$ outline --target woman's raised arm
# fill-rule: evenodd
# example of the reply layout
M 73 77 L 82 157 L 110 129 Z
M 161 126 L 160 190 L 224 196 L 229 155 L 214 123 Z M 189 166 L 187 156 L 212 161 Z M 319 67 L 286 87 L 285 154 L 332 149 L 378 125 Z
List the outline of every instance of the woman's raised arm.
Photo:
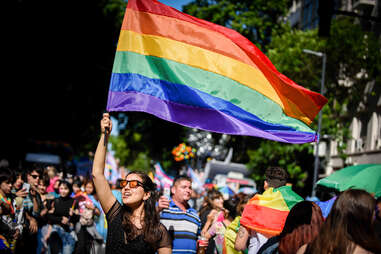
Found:
M 112 193 L 108 182 L 104 174 L 105 162 L 107 147 L 105 142 L 105 138 L 107 138 L 110 133 L 112 129 L 112 122 L 108 113 L 104 113 L 101 122 L 101 135 L 95 154 L 93 163 L 93 167 L 92 171 L 93 179 L 97 194 L 102 207 L 105 214 L 108 212 L 116 200 Z

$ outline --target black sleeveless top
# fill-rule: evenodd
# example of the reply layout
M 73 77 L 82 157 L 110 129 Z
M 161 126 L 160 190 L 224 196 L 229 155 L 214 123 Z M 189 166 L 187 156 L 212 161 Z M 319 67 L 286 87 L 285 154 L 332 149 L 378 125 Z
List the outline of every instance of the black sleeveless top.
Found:
M 142 234 L 138 235 L 135 239 L 127 242 L 124 231 L 122 227 L 123 212 L 123 208 L 121 204 L 117 201 L 116 201 L 106 215 L 108 225 L 106 247 L 106 254 L 135 254 L 139 253 L 146 254 L 155 254 L 158 248 L 166 247 L 171 248 L 172 246 L 172 240 L 169 235 L 166 229 L 162 224 L 160 225 L 161 233 L 161 237 L 155 246 L 153 246 L 146 242 Z

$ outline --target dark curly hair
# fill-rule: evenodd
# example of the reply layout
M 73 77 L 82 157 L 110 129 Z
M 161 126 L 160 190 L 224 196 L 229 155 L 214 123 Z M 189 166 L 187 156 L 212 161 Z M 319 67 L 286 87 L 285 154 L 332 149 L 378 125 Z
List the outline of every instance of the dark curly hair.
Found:
M 269 187 L 277 188 L 283 186 L 287 183 L 288 174 L 287 174 L 286 170 L 280 167 L 268 167 L 265 172 L 266 182 L 268 183 Z
M 144 240 L 154 246 L 160 239 L 161 235 L 160 222 L 160 218 L 158 213 L 156 210 L 156 203 L 159 197 L 156 187 L 156 185 L 147 174 L 139 171 L 132 171 L 127 174 L 127 176 L 133 174 L 138 175 L 142 180 L 143 188 L 146 193 L 150 193 L 150 197 L 144 201 L 144 214 L 143 229 L 143 234 Z M 123 215 L 122 226 L 126 234 L 127 240 L 133 240 L 138 234 L 139 236 L 138 230 L 134 224 L 130 221 L 131 213 L 131 209 L 125 205 L 123 207 L 125 211 Z

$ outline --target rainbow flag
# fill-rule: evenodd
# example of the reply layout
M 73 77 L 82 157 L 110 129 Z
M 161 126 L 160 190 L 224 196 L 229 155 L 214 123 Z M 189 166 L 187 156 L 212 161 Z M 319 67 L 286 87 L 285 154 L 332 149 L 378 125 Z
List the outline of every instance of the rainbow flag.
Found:
M 283 229 L 286 219 L 292 207 L 299 202 L 303 201 L 303 198 L 301 197 L 293 191 L 290 186 L 283 186 L 275 189 L 271 188 L 267 189 L 263 194 L 257 194 L 246 204 L 240 222 L 240 224 L 261 234 L 269 238 L 270 237 L 280 234 Z
M 235 31 L 191 16 L 178 11 L 155 0 L 129 0 L 123 21 L 113 67 L 107 106 L 107 111 L 138 111 L 150 113 L 160 118 L 186 126 L 225 134 L 254 136 L 282 142 L 295 143 L 315 142 L 318 134 L 308 126 L 327 101 L 325 97 L 300 86 L 278 72 L 266 56 L 250 41 Z

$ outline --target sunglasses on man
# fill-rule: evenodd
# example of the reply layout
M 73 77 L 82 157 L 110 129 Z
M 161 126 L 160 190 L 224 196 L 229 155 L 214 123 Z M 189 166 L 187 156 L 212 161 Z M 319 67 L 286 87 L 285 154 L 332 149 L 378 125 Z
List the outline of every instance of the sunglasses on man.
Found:
M 128 183 L 129 187 L 130 188 L 136 188 L 140 186 L 143 187 L 143 183 L 137 180 L 122 180 L 120 183 L 120 187 L 124 188 L 125 187 L 126 187 Z
M 36 179 L 40 177 L 37 173 L 37 175 L 35 174 L 31 174 L 31 177 L 34 179 Z

